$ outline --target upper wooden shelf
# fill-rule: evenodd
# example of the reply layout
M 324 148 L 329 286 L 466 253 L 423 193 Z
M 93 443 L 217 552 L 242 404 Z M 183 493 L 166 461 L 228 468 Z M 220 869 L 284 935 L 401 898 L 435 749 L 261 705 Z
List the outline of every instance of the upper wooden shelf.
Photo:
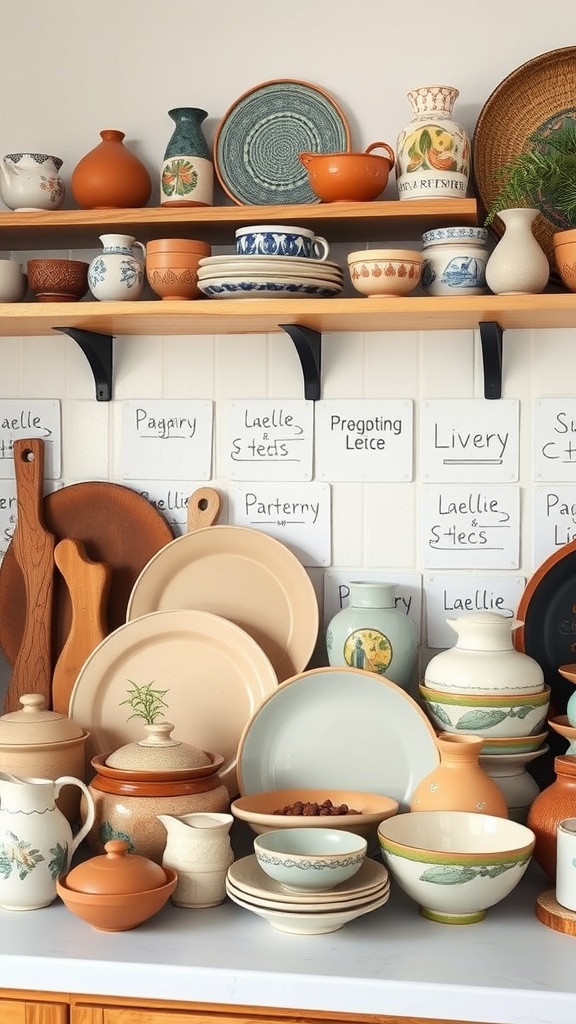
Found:
M 190 207 L 186 208 L 155 207 L 127 210 L 120 209 L 0 212 L 0 251 L 29 250 L 53 248 L 98 248 L 100 234 L 107 232 L 130 233 L 143 242 L 160 237 L 183 237 L 196 238 L 216 244 L 234 246 L 234 230 L 241 225 L 267 223 L 294 224 L 311 229 L 333 241 L 366 241 L 415 238 L 425 230 L 454 224 L 475 225 L 479 222 L 476 199 L 431 200 L 392 200 L 379 202 L 259 206 Z
M 417 297 L 383 299 L 351 298 L 319 299 L 267 299 L 168 301 L 49 303 L 0 304 L 0 337 L 46 336 L 59 327 L 69 327 L 111 335 L 178 335 L 264 333 L 278 332 L 283 324 L 298 324 L 322 333 L 345 331 L 417 331 L 475 329 L 481 321 L 496 322 L 504 329 L 572 328 L 576 326 L 576 293 L 435 298 Z

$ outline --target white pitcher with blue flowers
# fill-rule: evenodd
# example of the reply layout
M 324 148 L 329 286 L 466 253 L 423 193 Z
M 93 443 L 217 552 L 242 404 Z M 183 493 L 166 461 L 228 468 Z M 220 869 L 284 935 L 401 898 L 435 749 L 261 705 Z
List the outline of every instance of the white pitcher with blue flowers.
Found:
M 63 776 L 54 781 L 40 778 L 19 778 L 0 771 L 0 907 L 7 910 L 21 911 L 38 909 L 48 906 L 56 897 L 56 880 L 69 870 L 73 854 L 81 841 L 91 828 L 94 820 L 94 803 L 87 786 L 74 776 Z M 75 785 L 81 789 L 87 802 L 87 817 L 77 835 L 73 837 L 71 826 L 55 802 L 64 785 Z
M 128 301 L 137 300 L 141 297 L 145 284 L 145 246 L 131 235 L 115 234 L 106 234 L 99 236 L 103 247 L 102 252 L 91 261 L 88 271 L 88 282 L 91 293 L 98 301 Z

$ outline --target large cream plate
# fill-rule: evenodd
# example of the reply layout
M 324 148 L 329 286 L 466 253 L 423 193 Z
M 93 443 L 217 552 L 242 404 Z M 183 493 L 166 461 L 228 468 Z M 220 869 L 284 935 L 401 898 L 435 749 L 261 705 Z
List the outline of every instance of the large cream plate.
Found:
M 128 603 L 127 616 L 129 620 L 153 611 L 182 608 L 195 608 L 219 615 L 234 622 L 252 636 L 270 659 L 280 681 L 306 668 L 316 643 L 319 620 L 318 602 L 310 577 L 295 555 L 280 541 L 256 529 L 223 525 L 213 525 L 186 534 L 169 543 L 151 559 L 136 581 Z M 217 747 L 208 746 L 203 749 L 219 751 Z
M 334 667 L 308 670 L 286 680 L 263 700 L 244 729 L 238 748 L 238 780 L 241 794 L 291 788 L 343 788 L 383 794 L 397 800 L 402 811 L 408 809 L 414 789 L 440 762 L 433 727 L 414 699 L 395 683 L 377 674 L 359 669 Z
M 252 854 L 233 862 L 228 869 L 227 878 L 228 882 L 248 899 L 273 899 L 287 905 L 295 904 L 299 907 L 305 904 L 316 905 L 320 904 L 328 906 L 332 903 L 360 897 L 374 896 L 389 883 L 389 872 L 383 863 L 366 858 L 356 874 L 328 891 L 309 893 L 297 893 L 284 889 L 281 884 L 267 875 L 258 864 L 256 856 Z
M 165 691 L 164 719 L 175 724 L 173 738 L 222 754 L 225 761 L 219 774 L 233 796 L 237 793 L 236 771 L 238 743 L 242 730 L 262 698 L 277 686 L 277 676 L 267 656 L 253 638 L 235 624 L 210 612 L 187 609 L 155 612 L 126 623 L 107 636 L 94 650 L 79 673 L 70 699 L 69 716 L 91 734 L 86 747 L 89 756 L 109 752 L 124 744 L 144 738 L 142 718 L 131 718 L 132 708 L 124 703 L 133 684 L 141 686 L 152 683 L 154 689 Z
M 347 923 L 358 917 L 384 906 L 388 901 L 390 894 L 388 890 L 363 905 L 337 911 L 317 911 L 313 913 L 308 913 L 291 909 L 283 911 L 257 906 L 243 899 L 227 888 L 227 895 L 231 900 L 244 909 L 248 910 L 265 919 L 277 930 L 294 934 L 321 934 L 333 932 L 340 929 Z

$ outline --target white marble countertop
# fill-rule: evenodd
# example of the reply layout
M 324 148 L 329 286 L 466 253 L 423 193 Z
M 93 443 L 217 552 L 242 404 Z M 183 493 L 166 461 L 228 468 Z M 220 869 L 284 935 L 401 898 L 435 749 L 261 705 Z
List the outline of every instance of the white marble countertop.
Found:
M 241 1005 L 477 1021 L 502 1024 L 573 1024 L 576 1019 L 576 938 L 551 931 L 534 917 L 536 895 L 551 884 L 534 864 L 514 893 L 489 911 L 485 921 L 469 926 L 446 926 L 421 918 L 415 905 L 393 886 L 389 904 L 328 935 L 300 936 L 277 932 L 264 920 L 226 900 L 221 906 L 204 911 L 179 909 L 168 904 L 155 918 L 129 933 L 100 934 L 68 912 L 59 900 L 44 910 L 28 912 L 0 911 L 0 986 L 19 989 Z

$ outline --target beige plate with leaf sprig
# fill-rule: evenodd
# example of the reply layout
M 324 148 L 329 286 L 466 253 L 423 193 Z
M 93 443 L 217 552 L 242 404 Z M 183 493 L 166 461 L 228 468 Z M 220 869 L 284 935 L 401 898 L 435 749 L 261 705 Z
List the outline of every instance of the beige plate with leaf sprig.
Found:
M 88 757 L 113 751 L 122 745 L 143 739 L 145 719 L 140 712 L 142 704 L 135 698 L 136 688 L 143 688 L 151 702 L 151 713 L 156 719 L 174 723 L 173 738 L 223 755 L 224 761 L 220 774 L 232 797 L 238 795 L 236 775 L 238 743 L 244 728 L 262 699 L 277 687 L 278 679 L 270 660 L 259 645 L 248 633 L 231 621 L 210 612 L 183 609 L 153 612 L 135 619 L 118 628 L 98 645 L 84 664 L 77 678 L 70 701 L 69 716 L 91 734 L 86 747 Z

